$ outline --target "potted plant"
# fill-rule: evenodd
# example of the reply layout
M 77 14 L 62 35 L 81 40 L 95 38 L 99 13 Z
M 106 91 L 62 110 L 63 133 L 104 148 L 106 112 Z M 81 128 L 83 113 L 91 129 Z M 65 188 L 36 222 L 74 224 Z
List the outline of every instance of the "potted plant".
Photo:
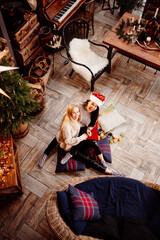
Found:
M 39 103 L 34 100 L 30 93 L 31 88 L 27 85 L 27 81 L 23 80 L 23 76 L 18 73 L 20 72 L 13 70 L 9 71 L 5 71 L 0 73 L 0 89 L 2 89 L 8 97 L 7 98 L 4 94 L 0 94 L 0 136 L 2 137 L 6 137 L 18 131 L 21 125 L 26 125 L 32 118 L 32 113 L 40 109 L 41 107 Z M 8 62 L 7 62 L 4 57 L 1 62 L 0 65 L 9 66 Z
M 126 12 L 130 12 L 132 10 L 136 7 L 140 7 L 141 5 L 141 0 L 116 0 L 116 2 L 118 6 L 120 9 L 120 14 L 122 15 Z

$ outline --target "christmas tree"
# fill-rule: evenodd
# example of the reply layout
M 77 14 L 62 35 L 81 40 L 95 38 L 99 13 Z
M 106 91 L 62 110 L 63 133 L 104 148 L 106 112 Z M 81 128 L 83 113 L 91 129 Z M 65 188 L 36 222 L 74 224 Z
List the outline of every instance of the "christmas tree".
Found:
M 27 82 L 23 80 L 23 75 L 21 75 L 18 71 L 12 70 L 11 71 L 7 71 L 0 73 L 0 89 L 2 89 L 9 97 L 9 98 L 5 96 L 2 94 L 0 94 L 0 136 L 4 137 L 8 136 L 18 130 L 21 122 L 23 125 L 25 122 L 29 122 L 33 117 L 32 118 L 33 113 L 40 109 L 41 107 L 39 103 L 35 101 L 31 95 L 31 89 L 27 84 Z M 1 65 L 10 66 L 4 58 L 0 64 Z

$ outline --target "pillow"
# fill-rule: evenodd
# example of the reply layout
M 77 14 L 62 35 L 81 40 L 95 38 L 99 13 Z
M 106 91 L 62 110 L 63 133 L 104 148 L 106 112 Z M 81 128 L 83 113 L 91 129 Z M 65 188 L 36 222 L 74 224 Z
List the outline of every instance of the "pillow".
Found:
M 112 163 L 111 149 L 110 147 L 109 138 L 107 137 L 103 139 L 102 139 L 98 141 L 97 141 L 102 153 L 105 160 L 106 161 L 110 163 Z
M 55 172 L 57 173 L 62 172 L 67 172 L 80 171 L 84 171 L 85 169 L 85 165 L 82 163 L 72 158 L 70 158 L 66 164 L 62 164 L 60 163 L 61 159 L 65 156 L 66 152 L 62 149 L 59 146 L 58 149 L 57 164 Z
M 108 137 L 105 138 L 97 141 L 97 142 L 99 146 L 105 160 L 106 161 L 110 163 L 112 163 L 112 161 L 111 150 L 109 141 Z M 94 148 L 90 148 L 86 150 L 86 154 L 96 160 L 99 161 L 99 160 L 95 153 Z
M 123 240 L 143 240 L 157 240 L 160 239 L 156 237 L 149 227 L 147 221 L 143 219 L 125 218 L 121 220 L 121 234 L 120 239 Z
M 100 114 L 99 119 L 98 117 L 99 121 L 99 122 L 104 132 L 107 132 L 112 130 L 120 125 L 125 122 L 126 122 L 124 118 L 117 112 L 112 104 L 108 106 L 106 110 L 105 110 L 101 113 Z
M 91 195 L 76 188 L 70 185 L 69 186 L 69 191 L 71 202 L 73 208 L 73 212 L 74 220 L 77 221 L 93 220 L 97 220 L 101 218 L 99 211 L 98 203 L 95 201 Z
M 149 226 L 150 228 L 158 238 L 159 240 L 160 238 L 160 229 L 159 231 L 160 227 L 160 219 L 159 221 L 160 217 L 160 201 L 159 201 L 157 205 L 154 213 L 150 221 L 149 222 Z M 159 199 L 160 200 L 160 196 Z
M 59 210 L 61 215 L 63 219 L 72 230 L 77 234 L 82 234 L 84 231 L 86 227 L 87 223 L 87 221 L 74 221 L 73 216 L 72 210 L 71 207 L 69 200 L 68 193 L 64 191 L 58 191 L 57 194 L 57 198 Z
M 91 236 L 95 238 L 101 239 L 114 240 L 119 239 L 119 232 L 120 220 L 111 216 L 104 216 L 102 215 L 101 219 L 97 221 L 92 222 L 88 221 L 87 225 L 83 233 L 82 234 L 84 235 Z

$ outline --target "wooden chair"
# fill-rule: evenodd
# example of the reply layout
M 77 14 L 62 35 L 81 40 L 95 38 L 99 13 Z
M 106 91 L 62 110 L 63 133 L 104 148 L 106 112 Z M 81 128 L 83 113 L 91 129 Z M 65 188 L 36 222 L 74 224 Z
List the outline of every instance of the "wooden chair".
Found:
M 160 4 L 159 0 L 147 0 L 145 3 L 145 4 L 142 17 L 149 20 L 152 19 L 156 11 L 156 8 L 159 8 Z M 157 20 L 160 25 L 160 8 L 157 15 Z
M 111 14 L 113 15 L 114 14 L 114 10 L 119 8 L 116 4 L 116 0 L 112 0 L 112 2 L 111 4 L 111 0 L 108 0 L 108 6 L 109 7 L 105 8 L 104 7 L 106 0 L 103 0 L 102 9 L 103 10 L 110 10 Z
M 89 22 L 89 26 L 90 24 L 92 28 L 92 33 L 94 36 L 94 18 L 95 4 L 95 0 L 90 0 L 86 1 L 84 5 L 85 9 L 84 14 L 84 19 L 85 19 Z
M 91 91 L 94 91 L 94 84 L 95 82 L 104 72 L 108 70 L 108 60 L 106 57 L 102 57 L 96 54 L 91 48 L 94 45 L 96 49 L 96 52 L 99 52 L 99 48 L 104 49 L 107 53 L 108 51 L 108 47 L 102 44 L 100 44 L 93 42 L 88 39 L 89 25 L 89 24 L 85 19 L 79 18 L 77 19 L 73 19 L 64 25 L 62 32 L 63 42 L 64 46 L 65 46 L 68 59 L 71 63 L 72 67 L 72 72 L 68 75 L 71 76 L 72 75 L 74 71 L 81 75 L 86 81 L 91 82 Z M 103 51 L 103 56 L 105 52 Z
M 93 36 L 94 34 L 94 20 L 95 4 L 95 0 L 86 0 L 86 1 L 78 11 L 77 12 L 76 11 L 75 18 L 84 18 L 89 24 L 89 28 L 90 26 L 89 31 L 91 28 Z

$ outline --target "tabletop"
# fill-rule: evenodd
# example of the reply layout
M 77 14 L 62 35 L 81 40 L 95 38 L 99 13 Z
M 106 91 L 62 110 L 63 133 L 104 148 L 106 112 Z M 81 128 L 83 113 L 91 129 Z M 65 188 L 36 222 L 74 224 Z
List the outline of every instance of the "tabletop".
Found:
M 128 18 L 131 20 L 132 17 L 134 17 L 134 20 L 139 19 L 139 17 L 132 14 L 126 12 L 119 20 L 116 24 L 106 36 L 103 41 L 103 43 L 111 47 L 116 49 L 123 54 L 123 53 L 129 56 L 133 57 L 138 60 L 138 59 L 149 65 L 150 65 L 158 69 L 160 69 L 160 51 L 154 50 L 145 49 L 141 47 L 136 43 L 135 45 L 131 45 L 131 42 L 126 41 L 125 42 L 123 38 L 119 39 L 119 36 L 117 35 L 117 31 L 116 29 L 122 21 L 122 18 L 126 23 Z

